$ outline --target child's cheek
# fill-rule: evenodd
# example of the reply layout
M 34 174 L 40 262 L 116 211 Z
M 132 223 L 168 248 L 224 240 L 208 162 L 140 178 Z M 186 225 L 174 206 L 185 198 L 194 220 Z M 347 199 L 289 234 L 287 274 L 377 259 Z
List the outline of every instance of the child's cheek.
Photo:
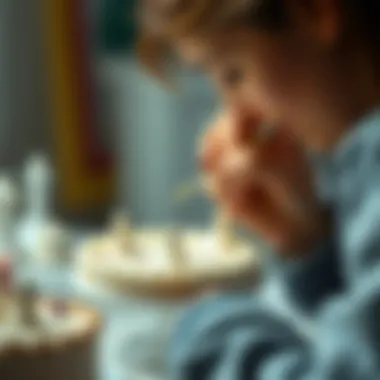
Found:
M 286 65 L 281 65 L 281 62 L 268 61 L 260 65 L 257 71 L 258 76 L 256 82 L 257 102 L 266 114 L 268 113 L 277 121 L 284 122 L 287 120 L 283 120 L 287 113 L 286 111 L 289 103 L 293 97 L 293 87 L 294 83 L 290 80 L 292 72 L 288 70 Z
M 298 97 L 296 93 L 297 83 L 297 66 L 294 55 L 291 54 L 291 50 L 273 43 L 257 50 L 252 57 L 249 78 L 245 85 L 247 93 L 251 91 L 250 98 L 265 115 L 270 116 L 276 121 L 282 122 L 286 122 L 289 106 Z

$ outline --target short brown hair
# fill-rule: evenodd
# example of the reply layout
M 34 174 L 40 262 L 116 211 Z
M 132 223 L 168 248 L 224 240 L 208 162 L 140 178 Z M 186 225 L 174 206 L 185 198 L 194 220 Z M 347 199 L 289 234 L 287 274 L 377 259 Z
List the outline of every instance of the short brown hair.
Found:
M 169 0 L 171 5 L 156 6 L 160 0 L 150 0 L 149 5 L 139 7 L 139 13 L 141 24 L 141 32 L 138 44 L 138 56 L 145 67 L 156 75 L 161 76 L 165 70 L 166 59 L 170 53 L 170 48 L 168 41 L 172 38 L 177 38 L 184 35 L 198 34 L 236 25 L 247 24 L 267 29 L 277 29 L 286 25 L 285 7 L 282 0 Z
M 141 26 L 141 33 L 138 45 L 138 55 L 145 68 L 161 77 L 165 70 L 166 59 L 170 53 L 169 42 L 171 38 L 177 38 L 183 35 L 196 34 L 241 25 L 252 27 L 267 31 L 279 31 L 290 25 L 290 16 L 287 9 L 287 0 L 150 0 L 142 2 L 150 4 L 140 6 Z M 339 0 L 351 31 L 356 35 L 360 35 L 361 39 L 370 46 L 373 51 L 377 51 L 380 47 L 380 0 Z

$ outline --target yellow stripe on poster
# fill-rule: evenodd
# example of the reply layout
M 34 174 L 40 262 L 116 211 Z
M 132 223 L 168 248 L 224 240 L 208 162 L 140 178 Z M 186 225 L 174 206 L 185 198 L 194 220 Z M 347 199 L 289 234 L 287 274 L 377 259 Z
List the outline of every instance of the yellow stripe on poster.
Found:
M 42 0 L 44 10 L 45 32 L 47 47 L 47 55 L 49 70 L 49 82 L 52 101 L 53 117 L 52 124 L 54 131 L 54 137 L 56 145 L 57 162 L 60 184 L 60 196 L 63 207 L 69 212 L 74 213 L 86 211 L 103 205 L 110 201 L 114 193 L 114 172 L 103 174 L 93 174 L 87 169 L 84 154 L 84 150 L 81 144 L 80 106 L 77 100 L 79 95 L 74 78 L 75 62 L 75 52 L 70 40 L 69 22 L 67 16 L 69 12 L 68 6 L 69 2 L 65 0 Z

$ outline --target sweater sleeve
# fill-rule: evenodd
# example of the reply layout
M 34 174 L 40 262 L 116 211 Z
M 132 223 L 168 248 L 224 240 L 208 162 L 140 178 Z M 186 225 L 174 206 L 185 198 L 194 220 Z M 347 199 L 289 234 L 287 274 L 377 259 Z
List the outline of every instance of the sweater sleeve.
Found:
M 330 302 L 313 327 L 306 331 L 299 328 L 295 322 L 278 315 L 266 305 L 242 295 L 221 296 L 199 306 L 189 314 L 183 327 L 186 334 L 179 334 L 173 342 L 170 358 L 173 379 L 188 380 L 332 380 L 340 379 L 351 380 L 374 380 L 380 378 L 380 329 L 378 321 L 380 320 L 380 266 L 368 272 L 365 280 L 353 291 L 340 296 Z
M 346 218 L 342 226 L 342 267 L 345 272 L 347 283 L 345 291 L 340 293 L 326 303 L 315 319 L 315 326 L 306 332 L 298 328 L 297 324 L 279 315 L 259 299 L 254 300 L 242 295 L 221 296 L 198 307 L 188 317 L 186 323 L 186 334 L 174 340 L 171 358 L 171 363 L 174 379 L 189 380 L 378 380 L 380 376 L 380 198 L 380 186 L 376 180 L 371 187 L 365 189 L 365 195 L 345 214 Z M 303 279 L 298 286 L 307 286 L 307 263 L 300 263 L 294 272 Z M 309 281 L 316 281 L 318 274 L 312 265 Z M 329 255 L 328 249 L 321 254 Z M 318 273 L 322 277 L 323 271 Z
M 304 257 L 298 260 L 276 261 L 276 273 L 286 296 L 289 301 L 291 306 L 304 313 L 313 314 L 328 298 L 342 290 L 343 281 L 339 270 L 338 257 L 338 252 L 333 238 L 329 238 L 324 241 L 310 253 L 302 256 Z
M 336 220 L 332 213 L 334 201 L 334 192 L 336 177 L 331 160 L 326 157 L 319 157 L 311 156 L 310 159 L 311 166 L 315 175 L 315 188 L 321 203 L 325 205 L 325 208 L 329 225 L 330 233 L 326 239 L 322 242 L 311 252 L 302 256 L 303 260 L 279 260 L 277 254 L 272 262 L 276 275 L 280 281 L 283 290 L 291 306 L 304 313 L 313 314 L 328 298 L 342 290 L 343 284 L 342 274 L 339 267 L 339 251 L 336 233 Z

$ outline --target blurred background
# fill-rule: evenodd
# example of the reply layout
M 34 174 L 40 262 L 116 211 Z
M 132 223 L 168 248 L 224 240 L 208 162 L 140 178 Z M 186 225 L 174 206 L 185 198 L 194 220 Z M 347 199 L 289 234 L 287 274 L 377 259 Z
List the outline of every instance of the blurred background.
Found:
M 177 73 L 181 85 L 179 91 L 170 93 L 145 74 L 137 62 L 134 53 L 136 33 L 134 14 L 135 0 L 2 0 L 0 4 L 0 158 L 2 170 L 18 176 L 29 156 L 38 152 L 48 155 L 54 167 L 56 182 L 54 197 L 57 211 L 68 219 L 83 221 L 101 221 L 112 209 L 119 208 L 128 210 L 136 223 L 149 224 L 165 223 L 176 218 L 191 224 L 207 223 L 210 207 L 204 199 L 196 200 L 179 209 L 173 207 L 171 196 L 178 184 L 196 176 L 195 142 L 199 133 L 215 107 L 216 99 L 208 83 L 194 73 L 183 70 Z

